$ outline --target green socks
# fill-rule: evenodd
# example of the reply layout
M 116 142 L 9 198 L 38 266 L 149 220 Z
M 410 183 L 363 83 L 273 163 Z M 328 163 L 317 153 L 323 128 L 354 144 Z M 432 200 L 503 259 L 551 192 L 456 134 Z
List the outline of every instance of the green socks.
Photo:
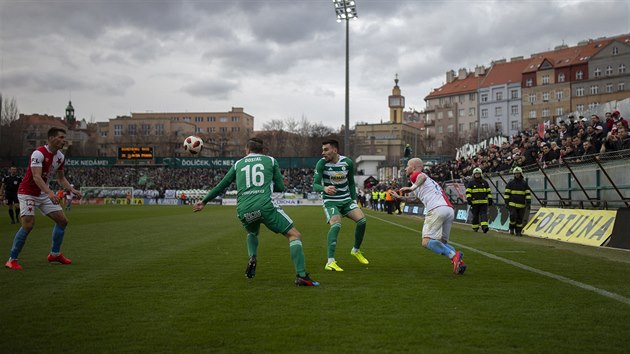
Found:
M 300 240 L 293 240 L 289 242 L 290 251 L 290 255 L 295 267 L 296 274 L 302 277 L 306 276 L 305 267 L 305 259 L 303 250 L 302 241 Z
M 362 218 L 356 222 L 354 248 L 358 250 L 362 244 L 366 228 L 366 218 Z
M 330 258 L 334 258 L 337 241 L 338 235 L 340 231 L 341 227 L 341 223 L 335 223 L 330 226 L 330 228 L 327 237 L 328 248 L 327 251 L 327 257 Z

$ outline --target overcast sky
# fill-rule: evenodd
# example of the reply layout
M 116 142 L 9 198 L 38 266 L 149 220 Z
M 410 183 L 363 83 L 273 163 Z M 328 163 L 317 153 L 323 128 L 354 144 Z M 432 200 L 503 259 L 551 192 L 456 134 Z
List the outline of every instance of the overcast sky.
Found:
M 20 112 L 63 116 L 66 103 L 71 97 L 78 119 L 102 121 L 132 112 L 189 112 L 228 111 L 233 107 L 242 107 L 255 118 L 255 130 L 271 119 L 303 118 L 338 129 L 345 120 L 345 23 L 336 23 L 332 0 L 46 0 L 0 0 L 0 92 L 6 97 L 16 99 Z M 423 109 L 425 96 L 444 83 L 446 70 L 489 64 L 493 60 L 530 54 L 551 49 L 560 44 L 576 45 L 581 40 L 630 33 L 630 0 L 561 1 L 537 0 L 356 0 L 359 19 L 350 22 L 350 126 L 360 122 L 376 123 L 389 120 L 387 102 L 396 72 L 408 108 Z

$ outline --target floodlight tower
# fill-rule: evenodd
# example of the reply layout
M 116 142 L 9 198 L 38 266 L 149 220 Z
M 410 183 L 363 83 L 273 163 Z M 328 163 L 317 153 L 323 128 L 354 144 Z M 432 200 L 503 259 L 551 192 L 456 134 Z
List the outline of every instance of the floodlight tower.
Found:
M 344 154 L 351 156 L 350 152 L 349 131 L 349 19 L 358 19 L 355 0 L 333 0 L 337 21 L 338 23 L 345 19 L 346 27 L 346 45 L 345 68 L 345 119 L 344 142 Z

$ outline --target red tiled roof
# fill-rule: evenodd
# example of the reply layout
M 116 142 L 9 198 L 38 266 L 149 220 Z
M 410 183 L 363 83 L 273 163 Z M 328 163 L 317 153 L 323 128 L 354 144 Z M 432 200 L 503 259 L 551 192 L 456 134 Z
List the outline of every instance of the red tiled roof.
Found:
M 457 78 L 451 83 L 447 83 L 441 87 L 433 91 L 424 98 L 429 99 L 444 96 L 452 96 L 452 95 L 476 92 L 484 76 L 475 76 L 475 72 L 470 72 L 465 79 L 461 80 Z
M 509 62 L 502 62 L 493 64 L 486 75 L 479 87 L 488 87 L 501 84 L 512 83 L 520 83 L 523 71 L 525 68 L 532 60 L 531 58 L 527 59 L 513 60 Z
M 63 118 L 48 115 L 44 115 L 36 114 L 29 115 L 21 114 L 19 119 L 22 120 L 27 124 L 38 124 L 58 127 L 66 129 L 66 125 L 62 119 Z

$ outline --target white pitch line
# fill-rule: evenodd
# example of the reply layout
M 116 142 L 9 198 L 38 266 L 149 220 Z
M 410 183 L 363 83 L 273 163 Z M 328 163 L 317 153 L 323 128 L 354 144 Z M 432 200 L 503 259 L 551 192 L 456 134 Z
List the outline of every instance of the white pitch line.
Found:
M 509 264 L 521 269 L 545 276 L 582 289 L 587 290 L 623 303 L 630 305 L 630 298 L 602 289 L 583 283 L 571 279 L 566 277 L 545 271 L 522 264 L 496 255 L 480 250 L 457 243 L 448 241 L 448 242 L 457 246 L 499 261 Z M 414 232 L 418 233 L 421 231 L 389 221 L 369 214 L 368 216 L 379 220 Z

